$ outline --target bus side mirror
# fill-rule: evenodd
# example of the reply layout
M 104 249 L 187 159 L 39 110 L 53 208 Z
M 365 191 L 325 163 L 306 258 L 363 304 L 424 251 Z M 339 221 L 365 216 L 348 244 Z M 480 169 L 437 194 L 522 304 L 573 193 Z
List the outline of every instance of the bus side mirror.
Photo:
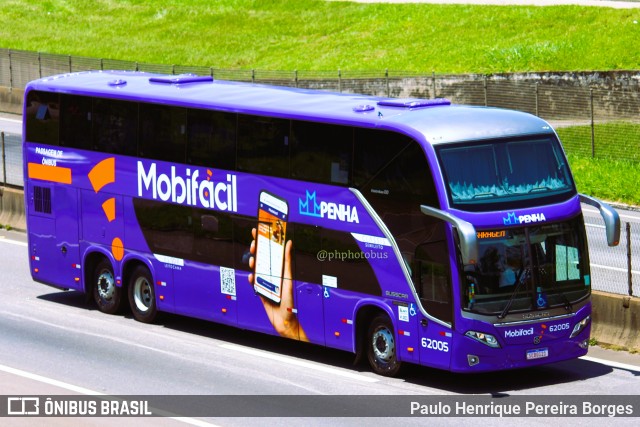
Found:
M 609 246 L 617 246 L 620 239 L 620 219 L 617 211 L 607 204 L 595 198 L 581 194 L 580 195 L 580 202 L 597 208 L 599 211 L 604 221 L 606 232 L 607 242 Z
M 464 265 L 475 264 L 478 259 L 478 251 L 476 230 L 472 224 L 457 217 L 441 210 L 427 206 L 421 205 L 421 212 L 428 216 L 443 220 L 451 224 L 455 227 L 459 238 L 461 248 L 461 253 Z

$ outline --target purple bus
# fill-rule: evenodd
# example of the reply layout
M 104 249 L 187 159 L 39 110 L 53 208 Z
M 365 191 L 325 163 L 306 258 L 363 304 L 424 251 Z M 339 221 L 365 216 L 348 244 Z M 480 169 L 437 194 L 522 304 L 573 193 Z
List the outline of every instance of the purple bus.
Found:
M 604 217 L 609 245 L 618 244 L 620 219 L 611 207 L 577 192 L 557 135 L 547 122 L 524 112 L 454 105 L 445 99 L 394 99 L 217 81 L 207 76 L 111 72 L 72 73 L 36 80 L 26 87 L 24 110 L 24 172 L 30 267 L 34 280 L 62 289 L 73 289 L 91 295 L 102 312 L 114 314 L 128 305 L 137 321 L 152 322 L 164 311 L 354 352 L 357 359 L 366 358 L 376 374 L 395 376 L 405 362 L 465 373 L 527 367 L 579 357 L 587 353 L 591 314 L 591 279 L 581 201 L 597 206 Z

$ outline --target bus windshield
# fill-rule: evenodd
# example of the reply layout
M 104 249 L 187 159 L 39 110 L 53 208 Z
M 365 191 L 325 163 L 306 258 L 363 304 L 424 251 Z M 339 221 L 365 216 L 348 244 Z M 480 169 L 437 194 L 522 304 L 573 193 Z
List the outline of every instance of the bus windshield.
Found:
M 466 297 L 463 301 L 463 309 L 480 314 L 493 314 L 503 317 L 510 313 L 520 312 L 564 306 L 569 310 L 572 304 L 588 296 L 590 291 L 590 281 L 587 250 L 580 216 L 579 217 L 569 222 L 506 229 L 478 231 L 479 261 L 472 271 L 467 271 L 467 279 L 463 293 Z
M 466 210 L 492 210 L 497 208 L 496 203 L 512 203 L 528 199 L 552 196 L 565 198 L 574 188 L 565 159 L 557 139 L 550 135 L 537 137 L 515 140 L 505 140 L 459 144 L 452 146 L 440 146 L 438 153 L 444 174 L 451 204 L 455 207 Z

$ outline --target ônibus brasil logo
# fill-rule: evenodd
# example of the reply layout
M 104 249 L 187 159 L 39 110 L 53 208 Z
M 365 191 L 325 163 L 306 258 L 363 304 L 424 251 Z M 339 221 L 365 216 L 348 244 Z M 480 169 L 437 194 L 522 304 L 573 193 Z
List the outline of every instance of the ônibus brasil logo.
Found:
M 142 161 L 137 161 L 138 197 L 146 196 L 155 199 L 193 206 L 199 206 L 210 209 L 237 212 L 237 192 L 236 175 L 226 173 L 226 181 L 213 182 L 213 172 L 207 168 L 206 178 L 200 180 L 200 171 L 196 169 L 185 168 L 184 175 L 176 173 L 176 166 L 171 166 L 169 173 L 158 173 L 158 167 L 156 163 L 151 163 L 147 171 Z
M 306 199 L 299 198 L 299 213 L 302 215 L 310 216 L 353 223 L 359 223 L 359 220 L 357 210 L 355 206 L 322 201 L 318 203 L 317 200 L 316 192 L 310 192 L 306 189 Z

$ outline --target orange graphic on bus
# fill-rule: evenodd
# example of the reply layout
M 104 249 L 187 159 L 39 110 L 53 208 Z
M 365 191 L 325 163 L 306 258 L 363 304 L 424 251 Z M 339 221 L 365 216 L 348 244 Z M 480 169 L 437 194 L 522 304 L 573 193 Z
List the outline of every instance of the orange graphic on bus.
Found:
M 72 176 L 71 169 L 57 166 L 45 165 L 38 163 L 28 163 L 28 177 L 31 179 L 35 179 L 52 182 L 66 184 L 72 184 Z

